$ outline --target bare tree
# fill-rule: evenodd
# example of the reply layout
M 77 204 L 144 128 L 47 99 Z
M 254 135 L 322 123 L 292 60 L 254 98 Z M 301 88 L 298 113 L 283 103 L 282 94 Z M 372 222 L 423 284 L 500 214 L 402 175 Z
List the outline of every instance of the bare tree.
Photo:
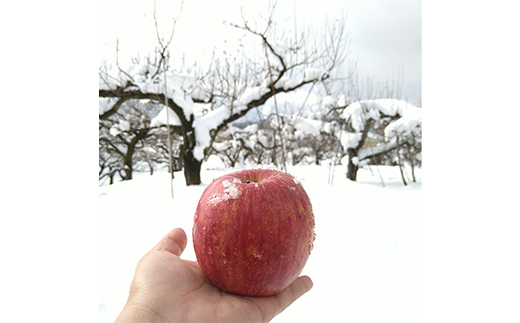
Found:
M 100 132 L 100 155 L 104 167 L 109 166 L 109 176 L 113 182 L 113 176 L 116 170 L 124 181 L 132 179 L 134 167 L 134 155 L 137 150 L 144 147 L 144 141 L 150 134 L 149 119 L 143 111 L 135 106 L 129 104 L 110 120 L 104 120 L 107 122 L 102 122 Z M 109 163 L 110 157 L 117 159 L 117 163 Z
M 401 118 L 394 123 L 388 126 L 385 130 L 385 136 L 387 140 L 395 140 L 397 148 L 393 152 L 400 170 L 402 180 L 404 185 L 407 185 L 404 168 L 405 164 L 410 164 L 412 176 L 412 181 L 416 182 L 415 173 L 415 166 L 421 164 L 420 155 L 422 144 L 422 122 L 420 117 L 416 112 L 416 115 L 409 116 Z
M 108 119 L 100 120 L 99 139 L 99 150 L 100 182 L 107 176 L 112 184 L 117 174 L 121 180 L 129 180 L 133 178 L 133 174 L 136 170 L 141 172 L 147 170 L 151 173 L 157 168 L 168 164 L 168 148 L 167 131 L 165 125 L 152 125 L 153 118 L 157 115 L 157 109 L 150 103 L 145 103 L 138 100 L 129 100 L 123 104 L 119 110 Z M 173 144 L 174 160 L 177 161 L 181 153 L 179 145 L 178 127 L 172 127 L 171 134 L 174 138 Z M 177 169 L 176 165 L 172 165 L 172 169 Z
M 99 119 L 106 120 L 120 109 L 123 103 L 129 100 L 149 100 L 167 105 L 178 116 L 183 142 L 183 165 L 187 186 L 200 184 L 200 171 L 202 162 L 219 132 L 232 122 L 237 120 L 253 109 L 259 107 L 278 94 L 295 91 L 315 82 L 321 82 L 329 78 L 331 71 L 342 62 L 345 42 L 343 20 L 337 20 L 337 27 L 327 29 L 327 37 L 310 39 L 317 35 L 302 33 L 299 39 L 277 39 L 278 31 L 272 17 L 273 9 L 263 28 L 257 29 L 244 18 L 241 25 L 232 25 L 244 31 L 244 37 L 254 37 L 264 49 L 264 54 L 257 57 L 249 55 L 255 48 L 249 48 L 236 57 L 215 57 L 210 67 L 194 76 L 195 68 L 189 69 L 184 66 L 176 70 L 166 64 L 167 49 L 170 43 L 161 44 L 155 58 L 147 60 L 144 64 L 137 64 L 127 71 L 119 69 L 112 73 L 107 69 L 100 69 L 100 82 L 99 97 L 104 98 L 114 98 L 114 103 L 100 114 Z M 163 96 L 163 79 L 168 79 L 167 99 Z M 206 107 L 194 113 L 194 108 L 195 103 Z
M 332 114 L 336 114 L 338 122 L 342 124 L 343 130 L 341 140 L 348 155 L 347 178 L 355 181 L 359 167 L 359 163 L 363 160 L 370 158 L 374 158 L 400 148 L 405 142 L 403 139 L 403 132 L 409 132 L 418 127 L 415 126 L 419 124 L 419 128 L 414 132 L 416 136 L 420 135 L 420 125 L 421 121 L 420 114 L 420 109 L 402 100 L 390 99 L 362 100 L 351 103 L 343 99 L 336 100 L 332 98 L 328 100 Z M 378 142 L 378 146 L 367 146 L 366 143 L 370 135 Z

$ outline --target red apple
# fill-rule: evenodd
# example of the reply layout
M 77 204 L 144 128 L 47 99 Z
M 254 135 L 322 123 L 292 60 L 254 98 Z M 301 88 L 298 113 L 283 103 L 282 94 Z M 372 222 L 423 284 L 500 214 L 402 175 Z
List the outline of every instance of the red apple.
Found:
M 274 170 L 262 169 L 254 169 L 234 172 L 217 178 L 206 188 L 201 197 L 196 210 L 193 229 L 193 242 L 198 263 L 208 279 L 222 290 L 237 294 L 251 296 L 266 296 L 275 294 L 285 289 L 298 277 L 307 261 L 313 247 L 315 222 L 310 200 L 302 185 L 290 174 Z

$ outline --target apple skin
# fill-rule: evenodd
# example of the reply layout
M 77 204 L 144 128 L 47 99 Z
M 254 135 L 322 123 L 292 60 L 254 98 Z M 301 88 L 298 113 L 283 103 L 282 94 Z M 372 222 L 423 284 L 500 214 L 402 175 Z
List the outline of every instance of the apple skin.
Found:
M 290 285 L 299 275 L 304 267 L 312 250 L 315 237 L 314 229 L 315 223 L 311 202 L 302 185 L 290 174 L 270 169 L 253 169 L 234 172 L 217 178 L 206 188 L 201 197 L 195 213 L 193 231 L 193 241 L 197 260 L 206 277 L 215 285 L 222 290 L 236 294 L 250 296 L 269 296 L 280 292 Z

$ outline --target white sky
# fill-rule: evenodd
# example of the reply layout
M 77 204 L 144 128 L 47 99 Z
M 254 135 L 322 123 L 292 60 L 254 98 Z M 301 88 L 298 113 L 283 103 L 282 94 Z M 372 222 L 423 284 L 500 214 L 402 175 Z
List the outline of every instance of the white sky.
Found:
M 323 25 L 325 21 L 340 16 L 342 12 L 347 15 L 346 30 L 351 42 L 349 59 L 357 61 L 359 80 L 365 82 L 368 77 L 375 83 L 391 83 L 402 79 L 402 99 L 421 106 L 421 0 L 399 0 L 395 1 L 381 0 L 325 0 L 319 1 L 279 0 L 276 14 L 292 22 L 295 16 L 298 24 L 310 24 Z M 245 16 L 251 17 L 266 11 L 268 1 L 256 2 L 241 0 L 215 1 L 207 0 L 185 0 L 183 8 L 177 24 L 173 43 L 174 53 L 184 53 L 187 58 L 209 56 L 214 45 L 226 37 L 231 41 L 233 28 L 223 25 L 223 20 L 240 23 L 240 8 L 244 7 Z M 99 44 L 100 58 L 115 59 L 116 39 L 119 39 L 120 62 L 124 63 L 125 58 L 145 54 L 153 50 L 156 44 L 155 27 L 153 21 L 153 0 L 138 1 L 132 0 L 105 0 L 100 3 Z M 159 30 L 169 36 L 171 18 L 177 16 L 180 1 L 157 0 L 158 15 L 160 23 Z

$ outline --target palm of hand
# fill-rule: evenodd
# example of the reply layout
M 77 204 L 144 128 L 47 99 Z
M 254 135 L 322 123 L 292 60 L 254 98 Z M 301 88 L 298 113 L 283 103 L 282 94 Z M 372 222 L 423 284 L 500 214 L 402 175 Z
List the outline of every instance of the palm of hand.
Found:
M 279 294 L 267 297 L 245 297 L 221 291 L 206 278 L 196 262 L 180 259 L 180 255 L 186 246 L 186 234 L 180 229 L 175 229 L 168 234 L 158 245 L 144 256 L 139 263 L 131 287 L 129 300 L 127 306 L 131 303 L 138 308 L 149 313 L 164 322 L 234 322 L 266 322 L 270 320 L 312 287 L 312 281 L 307 277 L 300 277 L 290 286 Z

